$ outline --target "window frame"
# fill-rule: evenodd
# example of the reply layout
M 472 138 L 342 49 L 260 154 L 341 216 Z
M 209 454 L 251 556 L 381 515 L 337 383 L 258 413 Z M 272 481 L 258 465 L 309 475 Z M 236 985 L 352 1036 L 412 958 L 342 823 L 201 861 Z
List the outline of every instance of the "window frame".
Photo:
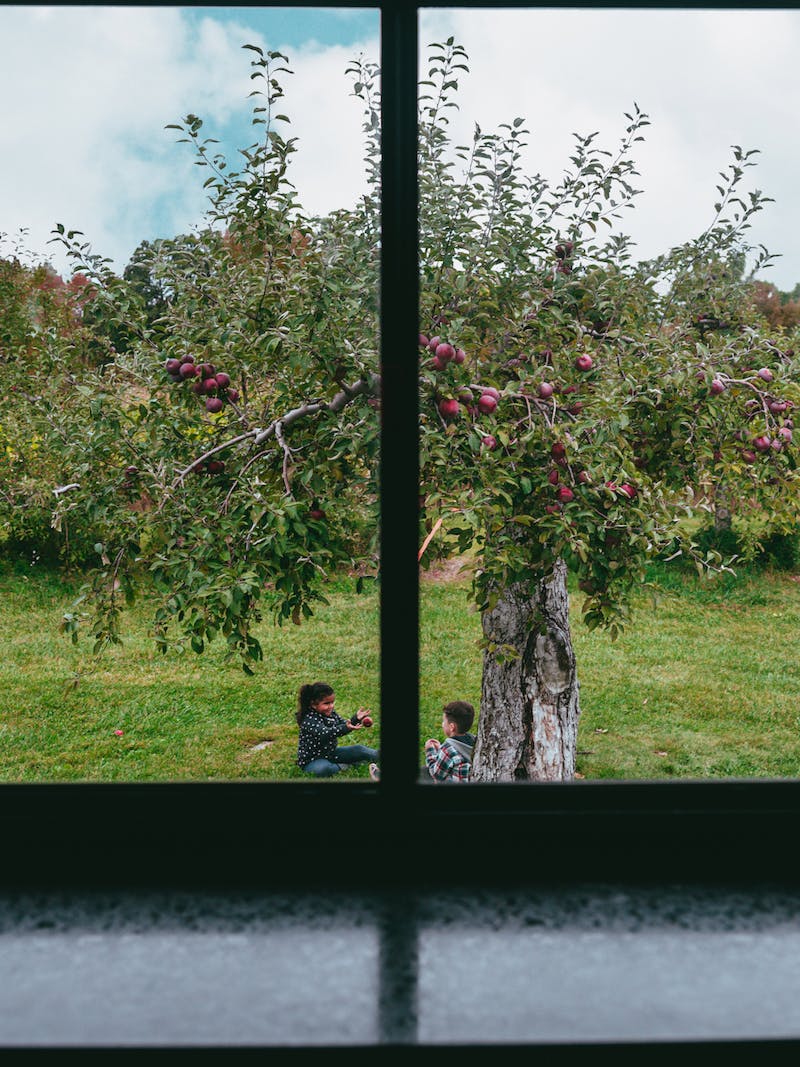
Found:
M 536 858 L 539 878 L 689 878 L 782 877 L 792 870 L 786 843 L 800 816 L 800 784 L 792 780 L 628 781 L 525 785 L 472 785 L 453 790 L 418 781 L 419 747 L 418 524 L 418 421 L 416 364 L 408 355 L 416 351 L 418 293 L 416 148 L 418 12 L 425 8 L 530 8 L 554 6 L 515 0 L 418 3 L 411 0 L 323 3 L 282 0 L 281 7 L 358 7 L 378 10 L 381 22 L 382 110 L 382 256 L 392 267 L 381 275 L 381 341 L 383 388 L 380 485 L 393 487 L 381 497 L 381 782 L 211 782 L 0 784 L 0 829 L 6 852 L 4 883 L 91 884 L 178 881 L 191 884 L 304 882 L 318 871 L 319 848 L 332 850 L 337 833 L 353 830 L 370 846 L 364 863 L 332 862 L 324 868 L 327 882 L 391 884 L 460 880 L 461 884 L 507 883 L 529 875 L 529 859 Z M 467 858 L 455 871 L 430 862 L 431 842 L 444 837 Z M 618 4 L 614 7 L 706 7 L 705 3 Z M 603 5 L 574 3 L 555 6 L 596 8 Z M 731 9 L 754 5 L 734 2 Z

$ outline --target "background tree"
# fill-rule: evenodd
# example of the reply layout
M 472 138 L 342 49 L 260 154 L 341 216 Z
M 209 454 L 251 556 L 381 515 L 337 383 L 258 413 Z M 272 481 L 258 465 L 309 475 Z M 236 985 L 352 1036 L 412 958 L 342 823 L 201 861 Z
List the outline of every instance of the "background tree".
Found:
M 448 125 L 467 55 L 452 39 L 432 47 L 420 97 L 421 280 L 420 345 L 421 532 L 441 522 L 446 544 L 478 559 L 472 591 L 483 622 L 483 686 L 474 772 L 476 781 L 567 780 L 573 776 L 580 693 L 568 613 L 567 572 L 576 573 L 584 622 L 620 632 L 652 558 L 691 557 L 701 570 L 726 566 L 718 553 L 698 549 L 688 522 L 716 484 L 741 506 L 796 521 L 791 409 L 798 399 L 798 364 L 793 352 L 764 335 L 763 321 L 743 297 L 745 261 L 764 267 L 770 256 L 745 242 L 750 220 L 767 198 L 741 190 L 753 153 L 734 148 L 709 228 L 695 240 L 638 264 L 618 221 L 636 200 L 634 150 L 649 120 L 635 105 L 616 149 L 601 148 L 595 134 L 577 136 L 568 168 L 556 184 L 524 172 L 521 160 L 527 132 L 520 117 L 488 134 L 476 126 L 470 145 L 452 144 Z M 352 209 L 313 219 L 303 213 L 289 176 L 295 141 L 282 135 L 288 117 L 278 112 L 286 57 L 252 47 L 258 141 L 244 150 L 241 171 L 231 170 L 193 114 L 176 127 L 208 174 L 209 212 L 198 232 L 141 249 L 141 265 L 166 302 L 155 320 L 131 277 L 118 279 L 76 234 L 59 235 L 97 291 L 98 309 L 128 330 L 126 350 L 72 385 L 83 406 L 76 420 L 45 398 L 42 408 L 69 473 L 55 519 L 75 509 L 92 523 L 99 560 L 85 604 L 64 620 L 73 638 L 88 620 L 98 649 L 119 638 L 121 605 L 141 588 L 155 589 L 154 623 L 159 647 L 188 643 L 197 653 L 220 634 L 248 672 L 261 651 L 252 628 L 268 608 L 278 621 L 301 621 L 324 596 L 324 577 L 345 564 L 375 575 L 379 377 L 377 350 L 379 71 L 360 60 L 350 66 L 354 94 L 363 102 L 368 193 Z

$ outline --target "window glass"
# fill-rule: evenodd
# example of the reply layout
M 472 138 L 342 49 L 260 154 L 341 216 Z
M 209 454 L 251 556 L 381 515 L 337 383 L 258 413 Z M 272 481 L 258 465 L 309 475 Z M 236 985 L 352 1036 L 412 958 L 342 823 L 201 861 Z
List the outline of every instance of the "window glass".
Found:
M 379 371 L 378 355 L 379 107 L 378 10 L 203 7 L 30 7 L 2 9 L 6 97 L 17 101 L 0 135 L 5 160 L 0 268 L 4 410 L 0 430 L 0 574 L 5 642 L 0 704 L 0 781 L 117 781 L 304 778 L 303 763 L 344 780 L 367 779 L 379 745 L 378 507 Z M 305 747 L 298 753 L 298 695 L 302 685 L 325 683 L 305 697 Z M 375 715 L 374 725 L 346 722 L 361 708 Z
M 464 752 L 443 744 L 447 730 L 473 734 L 472 782 L 785 777 L 797 774 L 798 541 L 793 410 L 798 400 L 800 259 L 793 218 L 798 161 L 786 133 L 796 93 L 793 59 L 800 17 L 791 10 L 422 10 L 420 17 L 420 176 L 421 586 L 421 779 L 464 773 Z M 442 724 L 443 705 L 468 701 L 478 714 L 477 727 Z

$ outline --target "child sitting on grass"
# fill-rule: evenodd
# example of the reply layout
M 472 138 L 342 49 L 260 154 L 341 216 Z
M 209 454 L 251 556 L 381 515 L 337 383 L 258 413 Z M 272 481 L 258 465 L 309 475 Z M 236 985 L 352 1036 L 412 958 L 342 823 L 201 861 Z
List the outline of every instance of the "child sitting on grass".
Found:
M 468 780 L 471 769 L 473 752 L 476 739 L 474 735 L 468 732 L 474 721 L 475 713 L 473 705 L 464 701 L 454 701 L 443 707 L 442 729 L 446 739 L 442 742 L 432 738 L 427 740 L 425 744 L 426 768 L 431 778 L 438 782 L 460 782 Z M 380 781 L 380 769 L 376 763 L 371 763 L 369 769 L 370 778 L 374 781 Z
M 474 735 L 468 732 L 474 721 L 475 713 L 473 705 L 465 701 L 453 701 L 443 707 L 442 728 L 445 738 L 443 742 L 430 738 L 425 743 L 425 759 L 428 772 L 435 782 L 458 782 L 467 781 L 471 770 L 473 753 L 476 739 Z
M 326 683 L 316 682 L 301 686 L 298 696 L 298 705 L 296 720 L 300 728 L 297 758 L 297 763 L 305 772 L 318 777 L 334 776 L 351 765 L 377 759 L 379 754 L 378 750 L 362 745 L 337 746 L 338 738 L 372 724 L 372 717 L 369 709 L 361 708 L 347 721 L 334 711 L 335 697 L 333 688 Z

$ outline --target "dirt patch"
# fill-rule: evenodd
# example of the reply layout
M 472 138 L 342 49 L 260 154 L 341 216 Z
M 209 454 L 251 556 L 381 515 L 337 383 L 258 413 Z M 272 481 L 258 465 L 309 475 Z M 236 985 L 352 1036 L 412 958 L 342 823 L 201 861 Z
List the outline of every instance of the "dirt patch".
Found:
M 443 583 L 465 580 L 471 578 L 475 566 L 475 562 L 463 556 L 453 557 L 454 558 L 433 562 L 428 569 L 420 568 L 420 581 Z

